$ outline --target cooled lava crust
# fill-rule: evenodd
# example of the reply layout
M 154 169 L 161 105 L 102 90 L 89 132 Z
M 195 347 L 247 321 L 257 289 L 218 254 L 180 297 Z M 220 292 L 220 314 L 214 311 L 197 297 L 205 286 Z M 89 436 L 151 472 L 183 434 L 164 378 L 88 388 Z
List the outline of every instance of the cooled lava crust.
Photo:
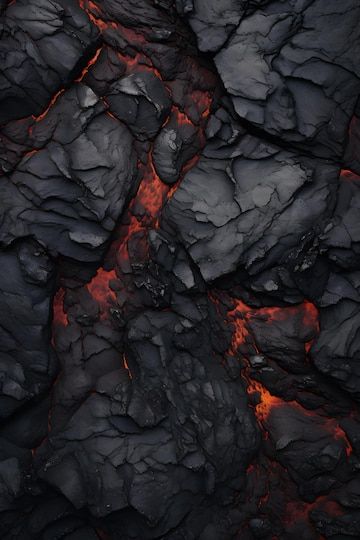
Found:
M 0 183 L 0 540 L 355 540 L 360 538 L 360 107 L 360 3 L 355 0 L 0 0 Z

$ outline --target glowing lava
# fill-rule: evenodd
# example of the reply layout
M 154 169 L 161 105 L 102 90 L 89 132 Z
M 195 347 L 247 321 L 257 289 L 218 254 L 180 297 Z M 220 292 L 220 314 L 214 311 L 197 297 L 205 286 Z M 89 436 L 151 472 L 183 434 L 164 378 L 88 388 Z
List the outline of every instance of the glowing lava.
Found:
M 116 301 L 116 294 L 110 287 L 110 280 L 116 279 L 116 275 L 115 270 L 107 271 L 100 267 L 96 274 L 94 277 L 86 286 L 88 290 L 91 295 L 98 303 L 101 310 L 101 316 L 104 317 L 105 316 L 104 311 L 107 307 L 110 300 Z

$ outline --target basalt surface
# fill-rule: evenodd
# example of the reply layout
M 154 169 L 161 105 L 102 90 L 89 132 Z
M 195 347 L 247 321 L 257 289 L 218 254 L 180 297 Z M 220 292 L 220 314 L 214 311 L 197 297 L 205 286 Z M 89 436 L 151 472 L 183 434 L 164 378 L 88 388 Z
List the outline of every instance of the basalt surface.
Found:
M 0 537 L 4 540 L 352 540 L 360 537 L 360 222 L 360 7 L 356 0 L 13 0 L 0 0 L 0 210 Z

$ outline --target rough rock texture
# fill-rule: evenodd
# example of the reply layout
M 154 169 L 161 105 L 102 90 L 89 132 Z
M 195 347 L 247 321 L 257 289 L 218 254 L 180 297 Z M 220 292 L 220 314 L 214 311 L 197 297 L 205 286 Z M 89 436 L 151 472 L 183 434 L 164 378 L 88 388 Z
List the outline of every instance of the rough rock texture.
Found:
M 359 262 L 360 126 L 359 99 L 360 8 L 356 0 L 103 0 L 0 0 L 0 184 L 0 422 L 0 538 L 6 540 L 350 540 L 360 537 L 360 368 L 360 283 Z
M 115 116 L 129 125 L 130 129 L 138 138 L 151 139 L 155 136 L 166 119 L 170 110 L 171 102 L 168 96 L 165 88 L 160 79 L 151 73 L 146 72 L 142 74 L 132 74 L 127 77 L 122 78 L 111 86 L 107 99 L 111 109 Z
M 48 247 L 53 254 L 58 253 L 81 260 L 99 260 L 106 242 L 124 206 L 134 175 L 134 161 L 132 151 L 132 140 L 128 129 L 105 112 L 103 104 L 90 88 L 80 83 L 61 95 L 44 119 L 33 127 L 32 138 L 38 149 L 25 154 L 13 173 L 3 179 L 2 192 L 2 214 L 1 243 L 7 244 L 20 237 L 31 235 Z
M 215 62 L 225 86 L 232 98 L 235 110 L 239 116 L 270 134 L 287 142 L 296 143 L 303 147 L 311 147 L 311 152 L 331 158 L 341 155 L 344 146 L 346 130 L 359 94 L 359 67 L 355 59 L 359 49 L 360 38 L 358 20 L 360 9 L 352 0 L 348 0 L 340 5 L 336 0 L 298 1 L 290 0 L 286 2 L 267 2 L 242 19 L 224 47 L 215 57 Z M 355 44 L 350 55 L 349 42 Z
M 211 281 L 236 269 L 240 263 L 251 273 L 261 270 L 277 262 L 286 262 L 298 247 L 301 239 L 309 234 L 313 236 L 321 231 L 334 205 L 339 167 L 335 164 L 323 162 L 285 151 L 273 145 L 269 145 L 246 135 L 229 153 L 229 159 L 213 159 L 205 147 L 204 156 L 188 174 L 172 198 L 164 213 L 188 249 L 191 256 L 198 265 L 205 280 Z
M 0 52 L 2 58 L 0 79 L 1 97 L 1 107 L 0 122 L 3 123 L 31 115 L 39 115 L 59 89 L 71 83 L 77 70 L 84 64 L 99 36 L 98 29 L 91 24 L 88 16 L 81 8 L 76 0 L 59 0 L 51 2 L 47 0 L 35 0 L 30 3 L 20 0 L 7 6 L 4 12 L 2 23 L 2 36 Z

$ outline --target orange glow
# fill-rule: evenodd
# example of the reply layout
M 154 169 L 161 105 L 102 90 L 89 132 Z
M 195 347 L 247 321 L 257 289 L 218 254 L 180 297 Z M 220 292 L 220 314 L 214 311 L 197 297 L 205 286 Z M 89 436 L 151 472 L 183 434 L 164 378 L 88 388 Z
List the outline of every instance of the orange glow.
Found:
M 38 116 L 36 116 L 32 115 L 32 117 L 36 122 L 40 122 L 48 113 L 50 109 L 54 106 L 58 99 L 64 92 L 66 90 L 62 89 L 58 91 L 52 98 L 46 109 Z
M 106 114 L 117 121 L 117 122 L 119 121 L 110 111 L 106 111 Z M 104 101 L 106 104 L 108 106 L 105 100 L 104 98 Z
M 315 305 L 309 301 L 305 301 L 301 306 L 304 311 L 303 320 L 303 322 L 306 327 L 315 328 L 318 333 L 319 331 L 319 314 L 317 309 Z
M 123 355 L 123 360 L 124 366 L 128 373 L 130 379 L 132 379 L 133 378 L 130 370 L 128 365 L 125 353 Z
M 116 232 L 117 239 L 113 243 L 110 249 L 120 263 L 129 261 L 128 242 L 133 235 L 141 231 L 145 231 L 150 228 L 158 228 L 160 213 L 169 193 L 173 193 L 179 184 L 171 187 L 162 182 L 156 172 L 152 159 L 152 147 L 149 152 L 146 165 L 140 164 L 142 178 L 136 195 L 132 200 L 125 215 L 127 217 L 119 225 Z M 115 21 L 108 21 L 102 11 L 100 5 L 91 0 L 80 0 L 80 6 L 88 15 L 92 22 L 102 32 L 111 29 L 115 30 L 128 42 L 131 47 L 135 47 L 145 43 L 145 37 Z M 107 271 L 100 267 L 95 277 L 86 286 L 93 299 L 98 303 L 102 320 L 106 317 L 109 305 L 117 300 L 117 294 L 110 289 L 110 280 L 118 280 L 115 270 Z M 162 75 L 152 64 L 151 60 L 142 51 L 132 53 L 130 49 L 124 53 L 116 52 L 120 60 L 124 62 L 127 74 L 137 71 L 150 71 L 162 80 Z M 210 110 L 211 100 L 210 93 L 196 90 L 190 94 L 194 104 L 198 109 L 201 119 L 205 122 Z M 178 125 L 194 125 L 188 115 L 177 107 L 173 106 L 172 111 Z M 82 81 L 91 66 L 95 64 L 99 57 L 102 47 L 99 47 L 82 72 L 77 81 Z M 184 165 L 179 179 L 197 162 L 199 156 L 195 156 Z M 38 117 L 37 121 L 44 117 L 63 91 L 63 89 L 54 96 L 45 112 Z M 109 109 L 105 113 L 110 117 L 116 119 Z M 67 320 L 65 314 L 61 320 Z M 107 106 L 106 99 L 102 98 Z M 199 132 L 204 128 L 200 127 Z M 122 266 L 119 271 L 123 271 Z
M 136 196 L 131 202 L 129 208 L 129 213 L 130 222 L 128 225 L 124 224 L 120 226 L 120 239 L 117 244 L 121 260 L 129 260 L 128 249 L 128 242 L 132 235 L 140 231 L 144 231 L 148 228 L 158 228 L 159 224 L 159 214 L 167 194 L 169 187 L 161 181 L 156 172 L 150 154 L 148 162 L 144 168 L 143 177 Z
M 53 322 L 55 326 L 59 325 L 68 326 L 68 320 L 66 312 L 64 310 L 64 296 L 65 292 L 63 288 L 60 288 L 56 293 L 54 298 L 53 305 Z
M 129 74 L 135 71 L 139 72 L 143 71 L 150 72 L 157 76 L 161 80 L 163 80 L 161 73 L 153 66 L 151 61 L 145 54 L 141 52 L 137 52 L 133 57 L 127 54 L 123 54 L 117 51 L 117 55 L 120 60 L 126 64 L 126 73 Z
M 76 82 L 81 82 L 88 72 L 91 66 L 95 64 L 101 52 L 102 48 L 103 47 L 99 47 L 94 55 L 85 67 L 82 72 L 78 79 L 76 79 Z
M 319 332 L 318 315 L 318 311 L 314 305 L 310 302 L 306 301 L 299 305 L 286 307 L 274 307 L 252 308 L 245 304 L 243 301 L 231 299 L 235 306 L 232 310 L 228 311 L 229 320 L 233 327 L 233 333 L 231 345 L 228 354 L 237 357 L 241 352 L 241 347 L 248 341 L 257 352 L 259 352 L 255 342 L 250 333 L 249 323 L 253 317 L 262 318 L 266 324 L 271 324 L 272 322 L 286 320 L 289 316 L 300 316 L 303 324 L 308 328 L 315 332 Z M 263 425 L 266 421 L 274 408 L 284 405 L 295 408 L 304 415 L 316 417 L 321 420 L 323 427 L 335 438 L 343 441 L 347 455 L 351 454 L 352 449 L 344 431 L 340 428 L 337 419 L 326 419 L 314 412 L 304 408 L 296 401 L 285 401 L 279 397 L 275 396 L 262 384 L 250 376 L 250 366 L 244 368 L 242 374 L 247 384 L 247 391 L 249 395 L 256 395 L 259 400 L 254 409 L 257 420 Z M 313 339 L 303 345 L 307 352 L 311 346 Z M 216 305 L 218 301 L 215 294 L 209 297 Z
M 177 182 L 171 186 L 166 196 L 168 200 L 169 199 L 170 199 L 174 193 L 177 189 L 179 185 L 179 182 Z
M 305 326 L 309 328 L 312 328 L 317 331 L 319 330 L 318 321 L 318 311 L 314 304 L 308 301 L 304 301 L 303 303 L 295 306 L 277 307 L 265 307 L 252 310 L 252 314 L 266 317 L 267 321 L 269 322 L 286 320 L 289 316 L 296 316 L 298 313 L 302 315 L 302 321 Z
M 164 202 L 164 198 L 166 193 L 170 188 L 160 180 L 155 170 L 151 157 L 149 157 L 147 168 L 146 168 L 143 179 L 138 192 L 138 200 L 143 206 L 147 214 L 155 221 L 155 225 L 157 225 L 158 215 Z
M 128 243 L 135 234 L 159 227 L 160 212 L 164 204 L 175 192 L 185 174 L 195 166 L 200 156 L 200 152 L 184 164 L 178 181 L 170 187 L 162 182 L 156 172 L 152 157 L 152 148 L 151 144 L 146 164 L 138 164 L 142 178 L 137 192 L 127 208 L 124 219 L 117 225 L 116 232 L 117 238 L 109 249 L 117 254 L 118 261 L 129 261 Z M 297 316 L 299 321 L 309 330 L 319 331 L 318 312 L 314 305 L 308 301 L 296 306 L 252 308 L 240 300 L 233 300 L 235 307 L 228 312 L 228 320 L 233 330 L 231 344 L 227 353 L 235 358 L 248 350 L 259 352 L 248 323 L 255 317 L 260 318 L 267 324 L 286 320 L 290 317 Z M 337 419 L 329 419 L 316 412 L 307 410 L 296 401 L 286 401 L 274 395 L 260 382 L 252 378 L 250 364 L 241 371 L 247 386 L 246 391 L 252 400 L 255 417 L 263 433 L 264 440 L 271 436 L 269 418 L 272 413 L 276 414 L 280 407 L 292 408 L 319 421 L 319 428 L 324 429 L 335 439 L 343 442 L 347 456 L 351 456 L 352 448 L 344 430 L 340 427 Z M 134 30 L 124 27 L 119 22 L 105 20 L 100 1 L 98 6 L 93 0 L 79 0 L 81 7 L 101 33 L 116 30 L 129 44 L 124 53 L 116 52 L 117 56 L 126 66 L 126 74 L 144 71 L 153 73 L 162 80 L 162 75 L 153 65 L 140 46 L 145 43 L 145 38 Z M 101 320 L 108 318 L 109 307 L 118 302 L 118 307 L 122 306 L 122 296 L 110 288 L 112 280 L 117 283 L 115 289 L 119 291 L 120 275 L 123 270 L 121 266 L 111 270 L 99 268 L 96 274 L 86 286 L 89 293 L 99 306 Z M 320 507 L 335 516 L 341 514 L 340 506 L 335 501 L 326 501 L 324 497 L 320 497 L 312 504 L 295 501 L 287 502 L 284 511 L 284 522 L 291 524 L 307 518 L 312 509 Z M 197 134 L 200 139 L 200 146 L 205 144 L 204 128 L 211 111 L 212 97 L 210 93 L 199 90 L 189 91 L 188 96 L 194 107 L 184 110 L 198 112 L 200 120 L 195 113 Z M 54 325 L 68 326 L 69 322 L 64 306 L 64 289 L 58 289 L 54 299 Z M 194 123 L 188 115 L 177 106 L 172 105 L 172 114 L 178 126 L 194 126 Z M 102 49 L 101 45 L 75 81 L 81 82 L 90 69 L 97 61 Z M 46 110 L 35 119 L 36 122 L 42 120 L 64 91 L 60 90 L 52 99 Z M 128 373 L 129 380 L 134 378 L 129 366 L 126 353 L 117 359 Z M 272 490 L 268 489 L 267 493 L 260 497 L 259 506 L 267 505 Z M 247 469 L 247 474 L 260 474 L 255 465 L 251 463 Z M 108 540 L 108 536 L 104 531 L 96 529 L 98 536 L 103 540 Z M 339 174 L 346 179 L 355 175 L 350 171 L 344 170 Z M 304 343 L 305 352 L 309 352 L 314 339 Z M 129 277 L 129 287 L 125 289 L 124 298 L 131 293 L 132 282 Z M 112 118 L 118 120 L 108 109 L 105 113 Z M 213 302 L 217 302 L 215 294 L 209 295 Z M 266 472 L 272 473 L 271 461 Z M 29 157 L 37 151 L 33 150 L 25 155 Z M 49 431 L 51 428 L 51 410 L 49 416 Z M 164 123 L 165 126 L 172 119 L 171 115 Z M 272 535 L 272 540 L 279 538 Z M 274 467 L 280 466 L 275 462 Z
M 152 71 L 152 69 L 148 66 L 142 64 L 142 62 L 145 58 L 144 55 L 138 52 L 133 56 L 125 55 L 117 51 L 117 55 L 120 60 L 126 64 L 126 72 L 127 74 L 131 73 L 136 70 L 138 71 L 139 64 L 140 66 L 141 64 L 141 69 L 144 71 Z
M 101 12 L 99 7 L 91 0 L 80 0 L 80 6 L 87 14 L 90 20 L 99 30 L 101 32 L 105 30 L 110 27 L 112 23 L 108 23 L 102 20 L 100 16 Z M 114 22 L 115 27 L 116 29 L 116 25 Z M 95 11 L 96 15 L 93 13 Z
M 246 339 L 249 335 L 249 331 L 247 327 L 247 321 L 251 316 L 252 312 L 257 312 L 262 310 L 253 310 L 240 300 L 236 300 L 234 309 L 228 312 L 229 317 L 234 326 L 233 336 L 231 346 L 229 353 L 235 357 L 238 353 L 239 347 L 245 343 Z M 273 407 L 281 405 L 284 403 L 281 399 L 273 395 L 259 382 L 252 379 L 249 377 L 246 369 L 243 374 L 247 382 L 247 391 L 249 395 L 258 394 L 260 402 L 255 407 L 255 414 L 259 422 L 263 423 L 268 417 Z M 263 308 L 271 317 L 274 313 L 278 314 L 278 308 Z
M 252 308 L 248 306 L 240 300 L 235 300 L 235 308 L 228 312 L 229 317 L 235 325 L 245 324 L 245 321 L 250 319 L 253 317 L 259 317 L 263 318 L 270 324 L 275 321 L 280 321 L 285 320 L 290 316 L 302 315 L 302 321 L 305 326 L 312 329 L 316 332 L 319 332 L 318 311 L 314 305 L 308 301 L 306 301 L 299 305 L 283 307 L 272 307 Z M 239 317 L 244 322 L 242 323 L 239 321 Z
M 247 390 L 249 394 L 257 393 L 260 397 L 260 401 L 255 407 L 255 414 L 259 422 L 264 423 L 262 422 L 266 421 L 274 407 L 283 406 L 285 402 L 281 399 L 277 397 L 272 395 L 260 382 L 254 380 L 250 380 Z
M 194 125 L 190 118 L 185 114 L 187 113 L 182 112 L 177 106 L 173 105 L 172 108 L 172 114 L 176 119 L 177 125 L 181 126 L 186 125 Z
M 125 27 L 116 21 L 112 21 L 104 20 L 104 15 L 100 7 L 96 3 L 91 0 L 80 0 L 80 6 L 87 14 L 92 23 L 96 26 L 101 33 L 109 29 L 113 29 L 118 30 L 121 35 L 132 45 L 137 44 L 141 44 L 145 43 L 145 37 L 134 30 Z
M 249 394 L 258 393 L 261 402 L 255 406 L 255 413 L 258 421 L 264 424 L 275 407 L 283 406 L 290 407 L 297 410 L 305 416 L 311 417 L 321 422 L 321 425 L 334 439 L 342 442 L 344 446 L 347 457 L 350 457 L 352 451 L 352 447 L 349 440 L 344 431 L 339 425 L 338 420 L 334 418 L 326 419 L 318 413 L 304 408 L 301 404 L 296 401 L 285 401 L 278 397 L 273 395 L 259 382 L 248 378 L 248 386 L 247 390 Z
M 259 507 L 266 505 L 266 504 L 268 501 L 270 496 L 270 492 L 269 491 L 266 493 L 261 498 L 260 496 L 259 503 Z
M 29 158 L 33 155 L 37 153 L 38 151 L 39 150 L 36 149 L 32 150 L 28 152 L 25 153 L 24 158 Z
M 116 279 L 116 275 L 115 270 L 107 271 L 100 267 L 93 279 L 87 284 L 87 288 L 89 292 L 93 298 L 99 305 L 101 312 L 101 318 L 104 318 L 105 314 L 105 311 L 108 306 L 109 301 L 116 301 L 116 293 L 110 289 L 110 285 L 109 284 L 110 280 Z
M 230 354 L 236 355 L 238 350 L 241 345 L 245 343 L 246 338 L 249 334 L 246 324 L 247 319 L 249 316 L 251 309 L 244 303 L 240 299 L 235 302 L 235 308 L 231 311 L 228 312 L 229 317 L 233 324 L 235 328 L 232 341 Z

